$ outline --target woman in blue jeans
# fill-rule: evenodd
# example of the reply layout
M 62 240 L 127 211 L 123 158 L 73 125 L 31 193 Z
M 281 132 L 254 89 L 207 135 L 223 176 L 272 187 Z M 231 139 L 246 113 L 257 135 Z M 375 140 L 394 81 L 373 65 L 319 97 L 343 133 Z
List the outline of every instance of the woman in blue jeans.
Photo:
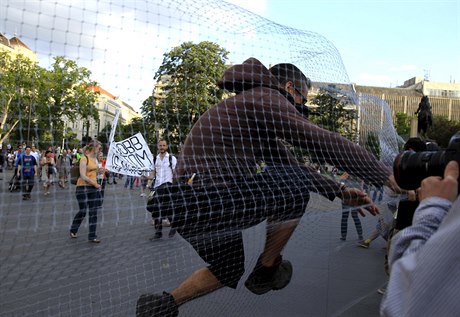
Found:
M 341 240 L 344 241 L 346 240 L 348 228 L 348 220 L 350 213 L 354 222 L 359 242 L 362 242 L 363 238 L 363 231 L 361 222 L 358 215 L 359 208 L 353 207 L 342 203 L 342 207 L 341 230 Z M 341 184 L 348 186 L 346 187 L 363 189 L 363 182 L 358 180 L 354 179 L 348 173 L 344 172 L 340 178 Z
M 84 151 L 85 155 L 80 158 L 80 176 L 77 181 L 76 188 L 76 196 L 79 206 L 79 210 L 73 220 L 70 230 L 70 238 L 74 239 L 77 238 L 77 233 L 88 209 L 89 225 L 88 241 L 92 243 L 100 243 L 100 240 L 96 237 L 97 217 L 98 210 L 101 206 L 101 186 L 97 181 L 98 167 L 97 156 L 101 149 L 101 144 L 98 140 L 93 140 L 85 147 Z

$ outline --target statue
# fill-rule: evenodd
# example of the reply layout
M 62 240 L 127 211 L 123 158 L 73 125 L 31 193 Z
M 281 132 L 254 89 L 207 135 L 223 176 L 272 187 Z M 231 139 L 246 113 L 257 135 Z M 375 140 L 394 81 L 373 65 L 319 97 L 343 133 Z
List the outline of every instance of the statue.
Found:
M 419 135 L 425 135 L 428 129 L 428 128 L 432 126 L 432 111 L 430 103 L 429 98 L 428 96 L 423 96 L 420 102 L 417 110 L 414 114 L 418 115 L 418 129 L 417 131 Z

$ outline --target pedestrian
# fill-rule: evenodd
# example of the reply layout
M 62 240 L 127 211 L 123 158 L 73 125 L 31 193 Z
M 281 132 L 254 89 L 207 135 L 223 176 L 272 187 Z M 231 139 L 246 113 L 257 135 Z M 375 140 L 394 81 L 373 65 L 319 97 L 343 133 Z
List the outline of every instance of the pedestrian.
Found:
M 25 153 L 21 154 L 18 159 L 17 164 L 17 177 L 19 177 L 22 185 L 21 187 L 23 195 L 23 200 L 31 200 L 31 192 L 33 188 L 34 184 L 34 178 L 36 171 L 37 165 L 38 165 L 33 155 L 31 155 L 31 146 L 25 146 Z
M 173 176 L 177 161 L 176 157 L 169 153 L 168 150 L 169 147 L 167 142 L 164 138 L 158 141 L 158 152 L 159 152 L 154 160 L 153 187 L 154 191 L 164 184 L 171 184 L 173 181 Z M 155 233 L 153 239 L 158 239 L 162 237 L 163 218 L 158 215 L 159 214 L 152 213 L 152 219 L 155 229 Z M 169 233 L 169 237 L 173 237 L 176 232 L 175 228 L 171 227 Z M 169 221 L 166 217 L 164 220 Z
M 66 185 L 65 185 L 69 177 L 72 159 L 71 155 L 70 150 L 62 150 L 61 154 L 59 155 L 56 164 L 57 162 L 57 167 L 59 175 L 59 183 L 58 183 L 61 188 L 66 189 Z
M 311 82 L 294 64 L 275 64 L 277 76 L 254 57 L 241 64 L 235 65 L 226 70 L 219 85 L 234 94 L 208 110 L 200 116 L 190 131 L 182 147 L 175 171 L 177 182 L 158 188 L 155 193 L 156 207 L 161 217 L 169 217 L 172 227 L 192 246 L 207 265 L 197 270 L 171 291 L 160 294 L 144 294 L 139 297 L 136 310 L 137 316 L 177 316 L 179 305 L 225 286 L 235 289 L 245 270 L 245 260 L 242 231 L 266 220 L 266 237 L 264 249 L 245 283 L 246 288 L 253 293 L 259 295 L 286 287 L 292 278 L 292 264 L 283 258 L 281 253 L 298 224 L 308 204 L 310 191 L 318 192 L 332 201 L 339 196 L 347 205 L 356 206 L 364 205 L 373 215 L 378 211 L 366 194 L 360 190 L 344 186 L 297 161 L 281 141 L 298 146 L 330 164 L 369 183 L 380 186 L 384 183 L 398 189 L 390 177 L 391 171 L 367 151 L 336 133 L 325 130 L 312 123 L 296 110 L 295 105 L 306 103 Z M 262 172 L 257 172 L 260 161 L 265 163 L 266 169 Z
M 363 231 L 361 222 L 359 218 L 358 212 L 359 208 L 354 208 L 343 203 L 342 202 L 342 207 L 341 230 L 341 240 L 346 241 L 348 225 L 348 218 L 351 213 L 352 218 L 354 222 L 359 241 L 363 241 Z M 355 180 L 346 172 L 341 175 L 340 180 L 343 185 L 356 188 L 363 189 L 363 182 Z
M 2 144 L 0 142 L 0 174 L 4 175 L 3 174 L 3 170 L 5 162 L 5 153 L 4 153 Z M 4 179 L 2 178 L 4 177 L 0 177 L 0 180 Z
M 103 201 L 105 193 L 105 189 L 107 182 L 107 176 L 109 172 L 106 169 L 106 159 L 103 155 L 103 153 L 101 150 L 98 154 L 97 164 L 98 164 L 97 182 L 101 185 L 100 191 L 101 195 L 101 207 L 103 202 Z
M 130 175 L 126 175 L 126 178 L 124 186 L 126 188 L 130 187 L 128 188 L 131 190 L 133 190 L 134 184 L 134 176 Z
M 361 241 L 357 245 L 363 248 L 369 248 L 370 244 L 376 239 L 380 236 L 386 241 L 388 241 L 389 235 L 390 230 L 392 225 L 393 220 L 394 219 L 389 217 L 379 216 L 377 222 L 373 231 L 365 240 L 361 239 Z
M 55 160 L 51 151 L 47 149 L 44 153 L 40 162 L 41 172 L 41 180 L 43 184 L 44 191 L 44 195 L 46 196 L 50 194 L 49 189 L 50 187 L 53 183 L 56 176 L 56 165 Z
M 76 196 L 79 206 L 79 210 L 73 220 L 70 230 L 70 238 L 73 239 L 77 238 L 77 233 L 82 222 L 88 211 L 89 230 L 88 237 L 88 241 L 92 243 L 99 243 L 102 241 L 97 238 L 96 232 L 97 224 L 97 214 L 101 204 L 101 186 L 97 181 L 98 167 L 97 158 L 98 154 L 101 149 L 101 144 L 98 140 L 93 140 L 86 146 L 80 159 L 80 176 L 77 181 L 76 188 Z

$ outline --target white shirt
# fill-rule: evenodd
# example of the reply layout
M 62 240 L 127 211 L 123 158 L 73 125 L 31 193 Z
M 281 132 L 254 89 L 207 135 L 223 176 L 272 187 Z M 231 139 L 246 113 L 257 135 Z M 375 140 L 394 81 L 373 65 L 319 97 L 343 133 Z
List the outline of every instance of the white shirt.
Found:
M 41 156 L 39 152 L 37 151 L 38 152 L 31 151 L 31 155 L 34 156 L 35 160 L 36 158 L 37 163 L 39 162 L 41 158 L 39 157 Z
M 162 160 L 159 153 L 156 157 L 155 166 L 155 171 L 156 175 L 155 179 L 154 188 L 156 188 L 162 184 L 167 182 L 171 182 L 172 184 L 173 178 L 173 171 L 175 168 L 177 163 L 177 159 L 173 156 L 172 155 L 171 166 L 170 168 L 169 163 L 169 158 L 170 154 L 166 152 Z

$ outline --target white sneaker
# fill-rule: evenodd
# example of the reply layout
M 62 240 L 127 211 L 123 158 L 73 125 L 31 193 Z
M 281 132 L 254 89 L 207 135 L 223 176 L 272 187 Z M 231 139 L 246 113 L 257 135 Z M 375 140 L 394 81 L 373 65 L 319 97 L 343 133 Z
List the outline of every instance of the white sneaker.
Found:
M 140 195 L 141 197 L 145 197 L 147 195 L 145 193 L 141 193 Z

